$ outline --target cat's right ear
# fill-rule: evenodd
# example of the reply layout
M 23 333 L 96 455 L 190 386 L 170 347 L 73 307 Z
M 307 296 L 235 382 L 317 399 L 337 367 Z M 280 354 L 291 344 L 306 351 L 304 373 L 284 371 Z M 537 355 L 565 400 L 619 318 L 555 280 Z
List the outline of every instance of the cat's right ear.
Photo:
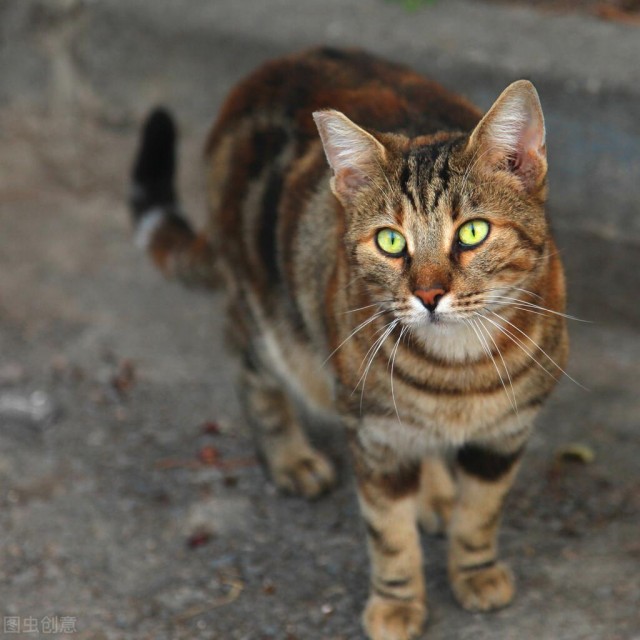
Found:
M 334 175 L 331 181 L 332 191 L 343 204 L 348 204 L 363 189 L 370 185 L 374 176 L 380 172 L 386 157 L 385 147 L 369 133 L 354 123 L 341 112 L 332 110 L 314 112 L 313 117 L 319 132 L 327 159 Z
M 536 89 L 529 81 L 520 80 L 507 87 L 471 134 L 469 146 L 479 167 L 487 167 L 490 171 L 497 170 L 506 171 L 518 179 L 519 187 L 528 192 L 538 191 L 544 184 L 547 171 L 544 118 Z

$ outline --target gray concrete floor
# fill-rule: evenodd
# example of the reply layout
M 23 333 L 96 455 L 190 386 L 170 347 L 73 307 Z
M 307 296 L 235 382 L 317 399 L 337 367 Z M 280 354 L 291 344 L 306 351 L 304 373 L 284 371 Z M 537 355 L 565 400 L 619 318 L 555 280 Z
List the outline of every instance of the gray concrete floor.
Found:
M 340 464 L 341 482 L 336 492 L 314 504 L 278 497 L 255 461 L 250 435 L 241 420 L 232 385 L 234 366 L 222 349 L 220 297 L 185 290 L 162 281 L 132 245 L 125 207 L 126 176 L 135 139 L 133 133 L 82 121 L 56 125 L 6 110 L 0 120 L 4 143 L 0 149 L 0 425 L 0 617 L 76 616 L 78 639 L 362 639 L 358 618 L 367 592 L 367 567 L 363 537 L 342 435 L 331 425 L 317 425 L 313 435 Z M 627 640 L 640 638 L 640 535 L 639 419 L 640 335 L 636 321 L 637 274 L 616 285 L 615 272 L 639 267 L 635 247 L 588 246 L 568 235 L 561 238 L 570 272 L 575 311 L 596 318 L 597 324 L 572 324 L 571 374 L 591 390 L 587 392 L 565 379 L 542 415 L 506 513 L 501 544 L 518 577 L 519 595 L 512 607 L 491 615 L 470 615 L 456 607 L 446 584 L 443 540 L 424 539 L 431 616 L 426 636 L 431 640 Z M 202 186 L 197 162 L 200 130 L 185 140 L 182 183 L 195 218 L 202 210 Z M 557 449 L 574 441 L 589 446 L 596 455 L 592 464 L 556 462 Z M 37 391 L 47 394 L 43 412 L 30 418 L 14 405 Z M 223 464 L 198 463 L 199 451 L 213 446 Z M 220 434 L 202 433 L 203 422 L 218 422 Z M 189 547 L 199 533 L 211 534 L 207 543 Z

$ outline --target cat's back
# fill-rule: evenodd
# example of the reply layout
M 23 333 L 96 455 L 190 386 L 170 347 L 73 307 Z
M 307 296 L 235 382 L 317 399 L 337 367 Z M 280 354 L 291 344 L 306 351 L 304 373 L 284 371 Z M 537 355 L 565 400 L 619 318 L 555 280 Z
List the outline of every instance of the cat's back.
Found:
M 265 64 L 236 86 L 225 102 L 209 138 L 208 145 L 209 151 L 231 130 L 250 119 L 262 126 L 268 122 L 289 127 L 301 143 L 306 139 L 317 139 L 317 131 L 311 116 L 311 112 L 329 108 L 338 110 L 364 127 L 380 131 L 401 133 L 411 136 L 454 130 L 468 131 L 477 123 L 481 115 L 477 108 L 463 98 L 404 66 L 377 57 L 361 50 L 324 47 L 309 50 L 271 61 Z
M 401 133 L 409 136 L 426 135 L 441 131 L 469 131 L 482 115 L 470 102 L 402 65 L 387 61 L 360 50 L 323 47 L 305 51 L 267 62 L 239 83 L 224 102 L 206 143 L 208 171 L 211 240 L 220 258 L 240 274 L 257 278 L 259 287 L 270 289 L 281 281 L 285 267 L 288 232 L 311 195 L 328 183 L 329 171 L 311 113 L 325 109 L 336 109 L 362 126 L 376 131 Z M 282 209 L 290 209 L 289 220 L 283 220 Z

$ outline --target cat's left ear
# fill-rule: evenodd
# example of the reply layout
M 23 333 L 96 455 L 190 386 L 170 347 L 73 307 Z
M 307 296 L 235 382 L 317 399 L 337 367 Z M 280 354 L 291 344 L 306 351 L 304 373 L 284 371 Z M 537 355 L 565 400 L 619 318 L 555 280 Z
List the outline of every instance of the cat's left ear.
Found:
M 544 117 L 537 92 L 532 83 L 526 80 L 520 80 L 507 87 L 471 134 L 469 147 L 479 165 L 490 169 L 507 171 L 516 177 L 526 192 L 533 193 L 543 186 L 547 171 Z
M 344 204 L 351 202 L 360 191 L 371 185 L 376 175 L 380 172 L 386 157 L 385 147 L 369 133 L 354 123 L 341 112 L 332 110 L 314 112 L 313 117 L 319 132 L 327 159 L 334 173 L 331 183 L 332 190 L 338 199 Z

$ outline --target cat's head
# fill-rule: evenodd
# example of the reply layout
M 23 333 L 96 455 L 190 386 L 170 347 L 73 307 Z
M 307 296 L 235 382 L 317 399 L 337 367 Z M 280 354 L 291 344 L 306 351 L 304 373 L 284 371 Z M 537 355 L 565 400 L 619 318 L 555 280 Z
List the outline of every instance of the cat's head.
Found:
M 541 263 L 548 236 L 544 207 L 547 169 L 544 120 L 537 92 L 530 82 L 522 80 L 509 86 L 471 133 L 445 133 L 411 139 L 399 135 L 365 131 L 338 111 L 317 111 L 314 116 L 333 175 L 331 188 L 347 213 L 345 240 L 350 259 L 377 301 L 387 301 L 400 321 L 412 326 L 435 325 L 454 328 L 524 288 Z

